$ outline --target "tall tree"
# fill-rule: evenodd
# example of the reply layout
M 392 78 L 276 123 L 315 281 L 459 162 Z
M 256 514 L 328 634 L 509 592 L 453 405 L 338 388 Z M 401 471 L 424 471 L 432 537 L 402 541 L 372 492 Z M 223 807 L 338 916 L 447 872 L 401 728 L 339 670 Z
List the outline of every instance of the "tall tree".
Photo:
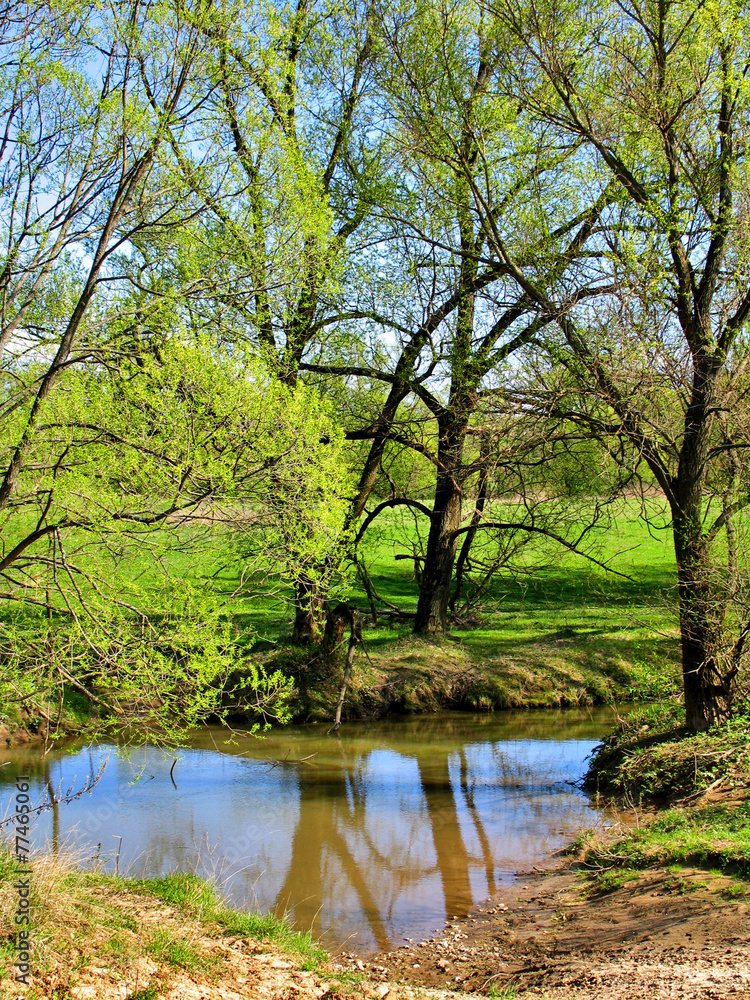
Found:
M 4 393 L 1 415 L 8 432 L 0 459 L 0 522 L 4 545 L 0 569 L 5 569 L 27 548 L 56 530 L 48 520 L 49 505 L 43 492 L 19 495 L 19 482 L 39 430 L 46 403 L 68 366 L 92 362 L 100 324 L 113 316 L 100 303 L 114 298 L 113 285 L 128 285 L 123 260 L 144 230 L 166 231 L 184 221 L 186 211 L 179 191 L 149 184 L 171 122 L 192 114 L 185 90 L 196 61 L 199 37 L 193 29 L 175 23 L 175 10 L 132 3 L 97 10 L 18 4 L 4 23 L 0 43 L 6 54 L 2 70 L 5 79 L 2 129 L 0 211 L 4 252 L 0 271 Z M 38 518 L 29 523 L 27 511 L 37 508 Z M 95 309 L 99 310 L 93 323 L 87 322 Z
M 516 69 L 506 85 L 538 121 L 586 147 L 593 185 L 615 184 L 618 200 L 600 226 L 600 242 L 616 292 L 586 312 L 525 283 L 541 312 L 555 316 L 563 339 L 552 356 L 574 375 L 578 389 L 589 387 L 610 414 L 601 426 L 623 438 L 663 492 L 670 507 L 678 572 L 680 628 L 687 726 L 695 732 L 730 712 L 750 621 L 726 614 L 731 590 L 723 564 L 737 514 L 747 501 L 746 483 L 738 488 L 743 451 L 748 445 L 744 385 L 747 350 L 746 324 L 750 311 L 750 260 L 746 235 L 748 222 L 747 145 L 750 115 L 747 7 L 737 3 L 620 2 L 601 5 L 535 2 L 528 4 L 493 3 L 517 45 Z M 735 468 L 733 494 L 714 490 L 727 463 Z
M 212 270 L 218 267 L 211 295 L 206 295 L 203 322 L 212 324 L 222 337 L 248 339 L 275 365 L 280 377 L 291 387 L 297 380 L 300 362 L 308 346 L 339 318 L 338 286 L 353 241 L 365 222 L 375 194 L 374 172 L 380 163 L 371 95 L 371 68 L 378 51 L 369 4 L 349 6 L 334 0 L 303 0 L 284 9 L 222 0 L 200 19 L 200 29 L 212 49 L 212 77 L 201 81 L 206 118 L 202 141 L 192 147 L 174 137 L 173 150 L 186 183 L 205 206 L 207 241 L 212 247 Z M 294 637 L 303 644 L 318 639 L 328 571 L 325 562 L 296 576 Z M 188 18 L 199 21 L 199 14 L 188 12 Z
M 404 179 L 401 205 L 381 213 L 390 226 L 389 253 L 393 259 L 398 238 L 406 245 L 402 267 L 409 276 L 411 300 L 417 290 L 425 306 L 416 324 L 410 302 L 399 317 L 400 349 L 389 369 L 376 364 L 342 365 L 303 362 L 302 369 L 380 380 L 391 386 L 379 416 L 370 424 L 350 435 L 371 439 L 352 516 L 363 513 L 389 437 L 405 443 L 394 423 L 399 406 L 412 394 L 434 421 L 434 440 L 412 439 L 411 446 L 435 467 L 434 493 L 430 505 L 416 504 L 429 519 L 429 532 L 420 575 L 420 595 L 414 628 L 420 634 L 441 634 L 446 630 L 465 488 L 477 465 L 463 459 L 474 415 L 498 370 L 514 352 L 530 342 L 554 317 L 540 313 L 525 288 L 517 282 L 520 267 L 526 267 L 543 289 L 575 287 L 580 299 L 599 291 L 599 280 L 580 274 L 580 262 L 607 193 L 583 191 L 560 205 L 560 216 L 551 227 L 539 203 L 553 198 L 569 161 L 575 160 L 578 144 L 519 127 L 517 100 L 497 96 L 497 83 L 507 71 L 508 47 L 497 22 L 473 2 L 459 5 L 428 2 L 386 16 L 380 28 L 391 53 L 378 78 L 389 109 L 389 123 Z

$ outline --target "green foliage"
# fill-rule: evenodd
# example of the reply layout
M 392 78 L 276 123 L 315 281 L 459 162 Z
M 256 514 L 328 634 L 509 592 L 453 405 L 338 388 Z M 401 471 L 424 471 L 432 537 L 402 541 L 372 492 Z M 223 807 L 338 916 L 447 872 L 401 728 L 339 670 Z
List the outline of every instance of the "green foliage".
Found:
M 7 508 L 0 517 L 7 547 L 23 546 L 24 574 L 10 577 L 18 603 L 0 619 L 0 653 L 6 666 L 0 686 L 0 706 L 8 717 L 14 703 L 22 702 L 33 719 L 35 706 L 54 705 L 59 716 L 72 690 L 97 708 L 99 724 L 125 731 L 129 715 L 137 714 L 141 731 L 169 741 L 207 715 L 221 711 L 221 696 L 229 678 L 242 675 L 246 701 L 259 715 L 284 721 L 291 683 L 277 672 L 268 677 L 246 654 L 251 632 L 238 630 L 220 581 L 209 577 L 193 581 L 176 572 L 175 557 L 190 550 L 194 558 L 216 546 L 217 535 L 231 537 L 250 571 L 289 580 L 303 569 L 335 574 L 342 540 L 348 471 L 342 459 L 342 435 L 330 409 L 314 390 L 303 385 L 288 388 L 246 354 L 222 359 L 204 343 L 193 345 L 175 339 L 163 344 L 158 355 L 125 361 L 113 372 L 71 368 L 50 399 L 21 482 L 31 501 Z M 36 503 L 53 529 L 33 540 L 28 507 Z M 5 427 L 8 448 L 15 430 Z

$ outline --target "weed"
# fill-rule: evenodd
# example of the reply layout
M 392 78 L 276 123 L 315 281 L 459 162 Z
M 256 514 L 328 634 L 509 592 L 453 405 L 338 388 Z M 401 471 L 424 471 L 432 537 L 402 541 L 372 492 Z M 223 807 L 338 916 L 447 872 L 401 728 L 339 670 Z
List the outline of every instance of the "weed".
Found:
M 734 900 L 739 899 L 743 899 L 750 896 L 750 885 L 744 884 L 740 882 L 737 882 L 732 884 L 722 891 L 722 896 L 728 899 Z
M 146 947 L 155 960 L 166 963 L 174 967 L 195 971 L 208 971 L 216 964 L 215 956 L 203 956 L 191 945 L 185 941 L 172 935 L 166 930 L 160 928 L 154 931 Z
M 129 994 L 126 1000 L 158 1000 L 159 996 L 159 991 L 157 986 L 153 984 L 149 984 L 148 986 L 138 990 L 136 992 Z
M 513 1000 L 517 995 L 517 985 L 510 983 L 500 987 L 496 984 L 490 984 L 487 995 L 491 1000 Z
M 638 877 L 638 872 L 634 870 L 626 868 L 608 869 L 603 869 L 595 872 L 594 877 L 594 881 L 597 891 L 604 893 L 613 892 L 620 888 L 628 882 L 633 880 Z
M 328 978 L 333 979 L 342 984 L 347 985 L 356 985 L 365 982 L 367 977 L 361 972 L 355 972 L 351 970 L 341 970 L 329 974 Z
M 328 958 L 326 951 L 317 944 L 309 932 L 302 932 L 294 930 L 285 919 L 277 917 L 271 914 L 263 915 L 234 910 L 227 907 L 221 906 L 214 915 L 214 920 L 228 932 L 234 935 L 249 937 L 270 942 L 281 950 L 302 959 L 302 969 L 309 971 L 314 970 Z
M 691 735 L 681 725 L 681 709 L 675 704 L 638 711 L 627 717 L 595 750 L 584 784 L 591 790 L 634 801 L 686 797 L 720 784 L 726 787 L 743 786 L 750 782 L 750 717 L 742 716 L 713 727 L 707 732 Z
M 624 871 L 659 866 L 676 865 L 680 871 L 683 865 L 695 865 L 720 871 L 733 870 L 739 878 L 750 880 L 750 800 L 736 806 L 712 805 L 670 809 L 658 815 L 651 821 L 612 843 L 594 842 L 587 851 L 586 862 L 594 868 L 597 884 L 612 884 Z

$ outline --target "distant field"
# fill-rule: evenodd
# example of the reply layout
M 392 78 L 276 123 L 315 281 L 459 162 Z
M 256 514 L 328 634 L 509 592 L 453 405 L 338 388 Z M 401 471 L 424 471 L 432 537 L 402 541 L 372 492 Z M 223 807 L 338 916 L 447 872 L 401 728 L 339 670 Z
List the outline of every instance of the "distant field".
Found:
M 667 648 L 674 651 L 676 640 L 675 594 L 676 572 L 671 536 L 662 508 L 653 502 L 649 507 L 650 527 L 639 517 L 640 506 L 634 501 L 622 503 L 611 524 L 593 534 L 587 545 L 595 558 L 630 578 L 616 575 L 551 542 L 530 545 L 517 562 L 520 571 L 501 570 L 476 609 L 477 626 L 469 628 L 456 627 L 453 632 L 476 657 L 518 654 L 525 647 L 553 642 L 603 644 L 630 661 L 664 656 Z M 411 560 L 394 560 L 395 554 L 410 552 L 417 537 L 413 519 L 389 512 L 378 521 L 366 538 L 362 549 L 374 586 L 381 597 L 407 612 L 416 610 L 418 594 Z M 257 575 L 247 581 L 249 590 L 259 591 L 254 597 L 241 597 L 229 605 L 239 624 L 252 629 L 263 641 L 276 641 L 289 631 L 292 615 L 289 591 Z M 209 580 L 227 595 L 238 587 L 240 567 L 236 548 L 227 537 L 215 537 L 210 547 L 196 543 L 196 552 L 173 553 L 168 559 L 175 577 L 199 587 Z M 376 647 L 386 646 L 410 632 L 408 623 L 389 624 L 389 618 L 381 618 L 377 626 L 367 627 L 367 642 Z M 367 599 L 355 579 L 353 597 L 363 611 L 368 611 Z
M 365 646 L 375 673 L 362 681 L 364 698 L 367 683 L 377 686 L 389 675 L 403 675 L 410 692 L 419 687 L 420 695 L 403 694 L 404 707 L 429 706 L 428 688 L 441 689 L 444 703 L 470 669 L 478 668 L 467 704 L 482 706 L 571 703 L 636 698 L 663 698 L 679 690 L 678 648 L 675 603 L 676 571 L 668 522 L 661 507 L 654 502 L 647 507 L 651 528 L 641 519 L 639 503 L 623 501 L 609 523 L 595 532 L 587 542 L 589 554 L 625 576 L 615 575 L 552 542 L 536 543 L 524 549 L 513 570 L 501 570 L 473 612 L 471 627 L 454 625 L 451 644 L 430 650 L 410 639 L 410 624 L 385 615 L 365 628 Z M 412 559 L 394 560 L 396 554 L 409 554 L 419 539 L 413 517 L 395 511 L 380 518 L 361 546 L 375 589 L 383 599 L 409 613 L 416 609 L 418 594 Z M 267 655 L 278 649 L 281 664 L 286 662 L 285 643 L 291 628 L 292 612 L 289 592 L 274 584 L 274 593 L 257 593 L 272 585 L 258 576 L 249 583 L 256 596 L 231 603 L 232 613 L 239 627 L 255 634 L 255 648 Z M 229 592 L 238 585 L 238 563 L 215 546 L 210 559 L 213 582 Z M 360 586 L 352 579 L 349 593 L 364 612 L 370 610 Z M 186 562 L 182 571 L 188 576 L 200 567 Z M 201 572 L 209 576 L 209 562 L 203 561 Z M 362 670 L 370 669 L 361 656 Z
M 655 502 L 648 507 L 651 523 L 665 526 L 661 530 L 650 528 L 639 517 L 640 506 L 634 501 L 623 503 L 609 526 L 597 530 L 587 542 L 591 555 L 632 579 L 610 573 L 553 542 L 531 545 L 520 560 L 520 572 L 500 571 L 484 602 L 481 616 L 486 618 L 493 636 L 501 626 L 504 641 L 522 642 L 565 629 L 609 632 L 673 629 L 674 587 L 677 579 L 671 537 L 662 509 Z M 393 554 L 410 550 L 415 531 L 406 519 L 400 524 L 394 520 L 365 551 L 373 582 L 382 597 L 408 610 L 415 610 L 418 595 L 411 561 L 393 561 Z M 468 641 L 481 642 L 486 629 L 458 632 Z

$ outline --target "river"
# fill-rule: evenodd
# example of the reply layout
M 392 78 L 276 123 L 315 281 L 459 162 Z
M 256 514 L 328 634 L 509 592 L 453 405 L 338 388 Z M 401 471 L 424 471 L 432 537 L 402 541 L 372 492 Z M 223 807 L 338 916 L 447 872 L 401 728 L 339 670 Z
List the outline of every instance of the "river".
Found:
M 571 839 L 580 829 L 606 823 L 607 817 L 576 786 L 594 744 L 615 722 L 612 709 L 531 711 L 482 715 L 459 713 L 347 724 L 335 735 L 321 724 L 276 729 L 261 739 L 240 736 L 228 743 L 229 732 L 219 727 L 201 728 L 176 756 L 148 746 L 124 755 L 108 744 L 54 751 L 43 758 L 38 747 L 0 751 L 0 814 L 7 814 L 16 774 L 30 774 L 34 804 L 80 789 L 106 760 L 105 770 L 91 793 L 40 812 L 33 822 L 33 846 L 62 852 L 73 849 L 80 860 L 139 877 L 188 869 L 214 878 L 233 905 L 287 914 L 296 927 L 312 930 L 330 950 L 380 951 L 426 937 L 450 919 L 465 917 L 473 905 Z

